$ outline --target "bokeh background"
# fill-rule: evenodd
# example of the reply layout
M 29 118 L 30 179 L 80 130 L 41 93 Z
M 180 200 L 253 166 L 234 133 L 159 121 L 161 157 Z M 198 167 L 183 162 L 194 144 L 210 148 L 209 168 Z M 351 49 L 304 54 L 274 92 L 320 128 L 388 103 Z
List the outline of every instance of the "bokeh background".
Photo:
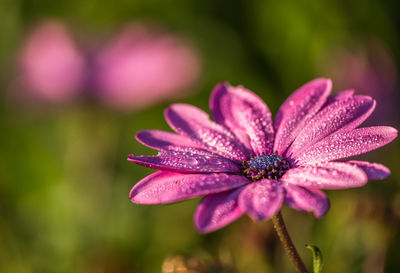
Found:
M 192 225 L 192 217 L 198 199 L 165 206 L 140 206 L 131 203 L 127 195 L 134 184 L 152 171 L 126 161 L 127 154 L 154 154 L 134 140 L 135 132 L 141 129 L 168 129 L 163 117 L 163 109 L 173 102 L 192 103 L 208 111 L 208 98 L 213 86 L 222 81 L 243 85 L 259 94 L 268 104 L 273 113 L 293 90 L 311 79 L 321 76 L 333 78 L 335 91 L 352 88 L 359 94 L 369 94 L 377 100 L 376 111 L 367 123 L 399 127 L 399 39 L 400 35 L 399 4 L 395 1 L 272 1 L 254 0 L 214 1 L 158 0 L 68 1 L 0 0 L 0 272 L 9 273 L 84 273 L 221 272 L 294 272 L 273 230 L 271 222 L 253 223 L 247 216 L 219 231 L 206 235 L 197 234 Z M 303 246 L 307 243 L 318 245 L 325 256 L 325 272 L 356 272 L 371 273 L 400 271 L 400 197 L 399 144 L 397 140 L 385 147 L 361 158 L 383 163 L 393 171 L 386 181 L 371 181 L 365 188 L 328 192 L 332 208 L 323 219 L 316 220 L 312 215 L 283 208 L 283 214 L 294 241 L 307 264 L 311 269 L 311 253 Z M 117 46 L 118 37 L 132 26 L 143 26 L 138 38 L 133 30 L 127 43 Z M 32 42 L 35 33 L 46 24 L 55 27 L 55 39 L 49 30 Z M 142 103 L 143 95 L 159 93 Z M 166 87 L 167 79 L 179 82 Z M 139 84 L 131 79 L 136 77 L 145 81 Z M 175 63 L 190 58 L 180 66 Z M 112 56 L 102 61 L 103 54 Z M 139 67 L 134 62 L 142 57 Z

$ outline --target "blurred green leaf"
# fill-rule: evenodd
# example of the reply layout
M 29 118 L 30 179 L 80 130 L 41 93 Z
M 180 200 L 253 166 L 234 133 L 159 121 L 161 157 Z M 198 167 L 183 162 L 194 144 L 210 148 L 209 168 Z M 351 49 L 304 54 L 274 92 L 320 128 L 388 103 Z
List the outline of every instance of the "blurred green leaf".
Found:
M 319 273 L 322 271 L 323 263 L 323 258 L 322 253 L 318 247 L 313 245 L 306 244 L 306 248 L 310 249 L 312 251 L 313 255 L 313 272 L 315 273 Z

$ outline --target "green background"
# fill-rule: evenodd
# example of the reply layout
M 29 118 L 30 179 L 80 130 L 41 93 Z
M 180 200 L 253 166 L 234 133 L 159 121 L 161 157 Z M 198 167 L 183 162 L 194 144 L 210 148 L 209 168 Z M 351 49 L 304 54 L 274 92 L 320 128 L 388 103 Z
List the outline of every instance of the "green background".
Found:
M 374 90 L 378 103 L 377 114 L 370 118 L 369 123 L 399 127 L 398 102 L 399 26 L 399 4 L 395 1 L 246 1 L 124 0 L 102 1 L 95 0 L 45 1 L 0 0 L 0 7 L 0 133 L 0 273 L 39 273 L 103 273 L 160 272 L 163 261 L 172 255 L 180 254 L 201 261 L 203 268 L 193 272 L 295 272 L 283 250 L 269 221 L 254 223 L 246 216 L 225 228 L 208 235 L 197 234 L 192 223 L 192 216 L 199 199 L 163 206 L 139 206 L 131 203 L 127 195 L 134 184 L 152 171 L 126 161 L 127 154 L 154 154 L 134 140 L 135 132 L 142 129 L 168 129 L 163 117 L 163 109 L 173 101 L 165 101 L 138 112 L 120 113 L 112 111 L 93 101 L 83 99 L 60 107 L 44 104 L 36 105 L 12 100 L 13 82 L 18 72 L 16 62 L 17 54 L 26 34 L 41 20 L 51 18 L 64 21 L 78 38 L 102 36 L 106 37 L 130 22 L 140 20 L 156 22 L 172 32 L 185 36 L 195 44 L 202 58 L 202 75 L 193 89 L 195 95 L 178 101 L 194 104 L 208 112 L 208 98 L 213 86 L 222 81 L 243 85 L 259 94 L 268 104 L 274 114 L 289 93 L 306 82 L 318 76 L 333 77 L 335 91 L 356 86 L 340 86 L 345 80 L 335 77 L 337 70 L 348 68 L 335 63 L 334 52 L 344 50 L 363 56 L 367 55 L 371 42 L 380 44 L 388 52 L 394 79 L 391 90 Z M 303 246 L 307 243 L 318 245 L 326 258 L 323 272 L 400 272 L 400 238 L 399 145 L 396 139 L 390 145 L 361 158 L 386 164 L 393 172 L 386 181 L 372 181 L 364 188 L 328 192 L 332 207 L 324 219 L 316 220 L 312 215 L 283 208 L 283 214 L 295 243 L 310 269 L 312 253 Z M 385 79 L 386 70 L 375 66 L 375 77 Z M 351 70 L 347 75 L 349 81 L 353 80 Z

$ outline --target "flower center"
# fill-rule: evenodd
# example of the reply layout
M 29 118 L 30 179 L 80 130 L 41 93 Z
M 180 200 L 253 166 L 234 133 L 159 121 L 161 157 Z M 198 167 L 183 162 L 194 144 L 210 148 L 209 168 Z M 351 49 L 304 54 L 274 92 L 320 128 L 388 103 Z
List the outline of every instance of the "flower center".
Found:
M 254 181 L 259 180 L 264 178 L 273 179 L 277 179 L 281 178 L 286 171 L 290 168 L 289 162 L 284 158 L 280 156 L 279 156 L 277 152 L 267 155 L 264 154 L 254 157 L 252 155 L 248 161 L 243 161 L 243 166 L 244 170 L 243 172 L 246 176 Z

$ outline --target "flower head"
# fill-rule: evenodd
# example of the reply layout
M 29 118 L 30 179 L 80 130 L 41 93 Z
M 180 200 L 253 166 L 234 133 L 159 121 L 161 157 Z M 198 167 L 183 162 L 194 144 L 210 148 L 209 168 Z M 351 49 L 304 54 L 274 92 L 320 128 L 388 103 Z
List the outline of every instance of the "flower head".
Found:
M 281 106 L 273 122 L 270 111 L 265 103 L 256 95 L 243 87 L 233 87 L 225 83 L 217 85 L 211 96 L 210 107 L 214 121 L 210 120 L 208 114 L 193 106 L 184 104 L 174 104 L 165 111 L 166 120 L 176 133 L 154 130 L 140 131 L 136 137 L 143 144 L 159 151 L 158 156 L 138 156 L 130 155 L 128 160 L 160 171 L 146 177 L 134 186 L 130 194 L 132 202 L 142 204 L 164 204 L 205 195 L 195 212 L 194 223 L 199 232 L 210 232 L 223 227 L 246 213 L 253 219 L 258 221 L 270 218 L 285 204 L 295 209 L 312 212 L 316 217 L 322 217 L 329 210 L 329 201 L 322 190 L 354 188 L 364 186 L 369 179 L 385 179 L 390 173 L 389 169 L 380 164 L 363 161 L 337 161 L 376 149 L 390 142 L 398 135 L 394 128 L 385 126 L 362 128 L 357 128 L 374 110 L 375 102 L 372 98 L 365 96 L 355 96 L 352 91 L 344 91 L 330 97 L 331 80 L 320 78 L 312 81 L 299 88 Z

